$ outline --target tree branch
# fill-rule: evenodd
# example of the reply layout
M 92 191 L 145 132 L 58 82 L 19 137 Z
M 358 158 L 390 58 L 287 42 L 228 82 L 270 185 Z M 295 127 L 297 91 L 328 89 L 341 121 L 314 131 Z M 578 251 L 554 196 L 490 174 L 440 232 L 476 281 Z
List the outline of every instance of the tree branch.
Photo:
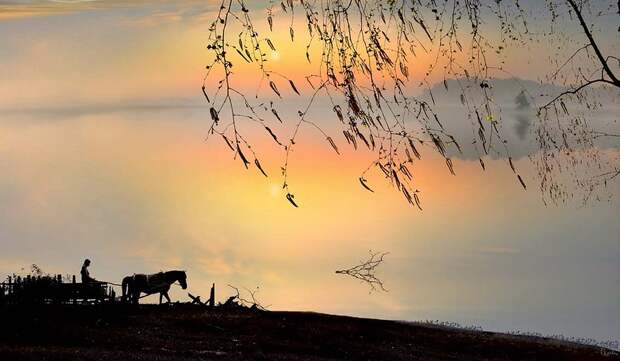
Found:
M 584 32 L 593 48 L 604 70 L 611 80 L 610 84 L 620 87 L 620 81 L 611 70 L 608 65 L 605 59 L 591 33 L 582 15 L 581 11 L 574 0 L 566 0 L 574 10 L 579 20 Z

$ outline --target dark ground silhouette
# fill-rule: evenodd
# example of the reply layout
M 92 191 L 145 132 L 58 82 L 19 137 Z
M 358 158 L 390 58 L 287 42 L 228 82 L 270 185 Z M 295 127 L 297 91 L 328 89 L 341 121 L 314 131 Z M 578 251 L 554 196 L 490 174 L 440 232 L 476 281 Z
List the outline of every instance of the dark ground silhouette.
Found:
M 620 360 L 619 354 L 599 348 L 555 340 L 457 329 L 430 325 L 295 312 L 263 312 L 244 309 L 226 310 L 218 308 L 210 310 L 202 306 L 181 304 L 172 306 L 138 305 L 110 305 L 88 306 L 49 305 L 30 308 L 14 306 L 0 309 L 2 324 L 0 331 L 0 360 L 209 360 L 213 359 L 236 360 L 505 360 Z

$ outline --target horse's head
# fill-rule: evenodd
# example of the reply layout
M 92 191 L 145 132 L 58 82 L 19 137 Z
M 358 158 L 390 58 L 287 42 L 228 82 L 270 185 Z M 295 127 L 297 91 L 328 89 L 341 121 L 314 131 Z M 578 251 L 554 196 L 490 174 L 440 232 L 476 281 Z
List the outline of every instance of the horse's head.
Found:
M 181 286 L 183 290 L 187 289 L 187 276 L 185 271 L 180 271 L 180 275 L 178 281 Z

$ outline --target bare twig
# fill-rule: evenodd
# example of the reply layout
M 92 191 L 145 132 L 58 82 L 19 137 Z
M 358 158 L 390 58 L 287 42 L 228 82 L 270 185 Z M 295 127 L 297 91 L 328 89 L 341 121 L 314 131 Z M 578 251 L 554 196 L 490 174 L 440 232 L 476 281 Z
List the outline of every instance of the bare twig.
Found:
M 345 269 L 335 271 L 336 274 L 341 274 L 349 276 L 367 284 L 370 288 L 371 292 L 380 290 L 381 291 L 388 292 L 384 287 L 382 280 L 378 278 L 376 274 L 377 268 L 379 266 L 384 262 L 384 258 L 389 252 L 375 252 L 369 251 L 370 256 L 366 261 L 361 261 L 358 265 Z
M 267 310 L 268 306 L 264 306 L 257 300 L 256 295 L 259 291 L 259 287 L 255 287 L 257 288 L 253 290 L 246 288 L 243 289 L 251 296 L 251 300 L 246 299 L 242 297 L 238 288 L 232 285 L 228 284 L 228 287 L 232 288 L 235 292 L 235 295 L 229 297 L 227 301 L 224 304 L 224 306 L 230 306 L 234 305 L 242 307 L 246 307 L 263 311 Z

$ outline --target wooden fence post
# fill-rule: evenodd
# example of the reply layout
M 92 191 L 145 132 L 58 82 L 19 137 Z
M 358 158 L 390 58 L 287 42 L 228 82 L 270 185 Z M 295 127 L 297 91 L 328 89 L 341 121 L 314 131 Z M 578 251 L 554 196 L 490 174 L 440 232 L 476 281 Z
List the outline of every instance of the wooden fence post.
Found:
M 210 291 L 210 296 L 208 304 L 210 308 L 215 306 L 215 283 L 213 283 L 213 284 Z
M 72 296 L 72 301 L 74 305 L 77 303 L 76 294 L 74 293 L 75 291 L 76 277 L 74 274 L 72 277 L 72 283 L 74 286 L 73 285 Z

